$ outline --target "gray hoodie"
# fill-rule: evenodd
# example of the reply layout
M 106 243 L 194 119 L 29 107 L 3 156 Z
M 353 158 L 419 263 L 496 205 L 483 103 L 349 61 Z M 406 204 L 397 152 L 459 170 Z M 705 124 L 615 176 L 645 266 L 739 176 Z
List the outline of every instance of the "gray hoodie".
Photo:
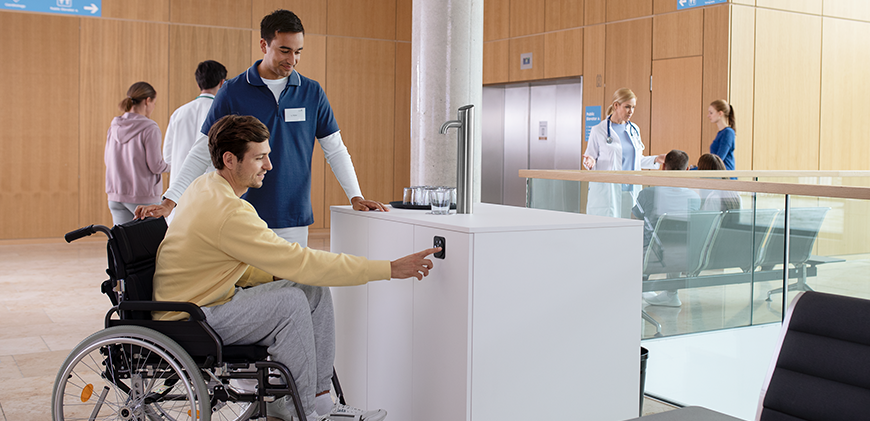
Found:
M 106 190 L 109 201 L 139 204 L 159 203 L 162 193 L 161 173 L 169 171 L 169 165 L 163 160 L 161 150 L 161 132 L 156 122 L 140 114 L 128 112 L 114 118 L 108 131 L 104 157 L 106 168 Z

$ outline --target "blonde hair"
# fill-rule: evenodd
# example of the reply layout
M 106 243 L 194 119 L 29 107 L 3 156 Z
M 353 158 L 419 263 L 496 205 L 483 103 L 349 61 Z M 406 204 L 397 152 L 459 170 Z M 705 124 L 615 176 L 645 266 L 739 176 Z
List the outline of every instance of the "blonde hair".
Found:
M 135 82 L 128 90 L 126 96 L 118 105 L 121 110 L 128 113 L 134 106 L 139 104 L 147 98 L 156 98 L 156 91 L 148 82 Z
M 611 115 L 614 109 L 614 104 L 621 104 L 632 99 L 637 99 L 636 95 L 628 88 L 621 88 L 615 92 L 614 91 L 612 102 L 608 107 L 606 111 L 606 115 Z
M 720 99 L 714 101 L 710 104 L 716 111 L 723 112 L 723 116 L 727 119 L 729 127 L 736 132 L 736 121 L 733 106 L 724 100 Z

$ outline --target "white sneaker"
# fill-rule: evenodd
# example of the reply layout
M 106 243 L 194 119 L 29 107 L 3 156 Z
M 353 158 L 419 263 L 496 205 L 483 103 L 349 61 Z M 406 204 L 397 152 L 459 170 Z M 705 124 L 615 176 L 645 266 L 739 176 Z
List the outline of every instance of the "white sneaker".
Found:
M 657 296 L 658 294 L 655 292 L 650 292 L 644 292 L 642 293 L 642 297 L 644 300 L 648 300 Z
M 658 306 L 677 307 L 681 307 L 681 302 L 678 296 L 677 291 L 666 291 L 656 295 L 652 297 L 648 298 L 644 295 L 644 299 L 648 304 Z
M 331 412 L 324 418 L 321 420 L 338 421 L 383 421 L 388 413 L 382 409 L 367 411 L 338 403 L 336 403 Z

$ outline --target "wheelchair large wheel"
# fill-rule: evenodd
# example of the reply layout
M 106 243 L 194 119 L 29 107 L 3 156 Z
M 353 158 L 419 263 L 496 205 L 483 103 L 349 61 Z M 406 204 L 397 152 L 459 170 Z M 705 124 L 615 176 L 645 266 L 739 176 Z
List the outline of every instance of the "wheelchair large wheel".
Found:
M 219 400 L 212 407 L 211 421 L 244 421 L 248 420 L 257 412 L 258 406 L 258 402 L 248 402 L 242 401 L 236 402 L 229 400 Z M 213 390 L 210 384 L 210 392 Z
M 136 326 L 117 326 L 95 333 L 80 343 L 66 359 L 57 376 L 52 395 L 52 411 L 54 420 L 193 420 L 210 421 L 211 413 L 208 392 L 200 370 L 183 348 L 166 336 L 150 329 Z

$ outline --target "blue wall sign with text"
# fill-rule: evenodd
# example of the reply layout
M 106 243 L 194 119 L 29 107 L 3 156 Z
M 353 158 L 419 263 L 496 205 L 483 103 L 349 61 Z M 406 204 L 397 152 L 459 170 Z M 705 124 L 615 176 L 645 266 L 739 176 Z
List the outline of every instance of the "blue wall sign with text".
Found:
M 728 1 L 726 0 L 677 0 L 678 10 L 690 8 L 710 5 L 714 4 L 725 3 Z
M 589 141 L 591 129 L 601 121 L 601 106 L 586 106 L 585 109 L 585 141 Z
M 31 12 L 61 14 L 66 15 L 101 16 L 101 0 L 0 0 L 0 9 L 14 10 Z

